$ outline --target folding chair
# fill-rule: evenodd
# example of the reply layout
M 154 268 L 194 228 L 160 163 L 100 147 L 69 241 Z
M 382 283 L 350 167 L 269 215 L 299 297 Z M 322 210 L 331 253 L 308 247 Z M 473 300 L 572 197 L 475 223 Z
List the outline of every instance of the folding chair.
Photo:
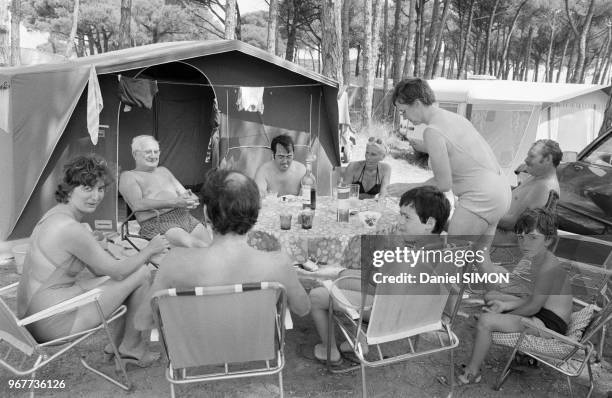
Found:
M 108 325 L 125 314 L 127 308 L 122 305 L 109 316 L 105 317 L 98 300 L 101 293 L 101 289 L 92 289 L 92 290 L 19 320 L 2 298 L 0 298 L 0 346 L 8 346 L 7 352 L 0 360 L 0 365 L 16 376 L 25 376 L 29 375 L 32 380 L 29 384 L 30 396 L 34 396 L 36 372 L 100 330 L 104 330 L 113 349 L 116 358 L 120 357 L 116 346 L 113 341 Z M 100 315 L 101 323 L 93 328 L 43 343 L 38 343 L 25 326 L 54 315 L 80 308 L 94 302 Z M 127 391 L 132 387 L 127 375 L 125 365 L 119 360 L 116 365 L 120 369 L 125 380 L 125 384 L 90 366 L 82 357 L 80 360 L 83 366 L 95 374 Z M 0 294 L 4 294 L 17 287 L 19 283 L 15 283 L 0 289 Z M 59 347 L 57 351 L 51 353 L 50 347 Z
M 175 397 L 175 384 L 179 384 L 278 374 L 281 398 L 283 394 L 282 370 L 285 363 L 284 353 L 286 294 L 283 286 L 275 282 L 255 283 L 185 289 L 170 289 L 157 292 L 152 299 L 152 306 L 158 325 L 162 342 L 168 361 L 166 376 L 171 388 L 171 397 Z
M 497 381 L 495 388 L 498 391 L 511 372 L 511 364 L 517 352 L 521 352 L 526 355 L 553 369 L 566 375 L 571 397 L 573 395 L 571 377 L 576 377 L 580 375 L 586 366 L 588 371 L 589 379 L 589 388 L 586 398 L 590 397 L 594 387 L 590 359 L 595 350 L 591 340 L 612 318 L 612 303 L 610 301 L 602 308 L 592 304 L 588 304 L 580 310 L 573 313 L 565 336 L 535 324 L 530 319 L 523 319 L 522 323 L 529 328 L 538 330 L 543 337 L 527 334 L 527 329 L 521 333 L 492 333 L 492 337 L 495 344 L 513 347 L 513 350 L 504 368 Z M 603 279 L 609 280 L 612 273 L 612 271 L 590 266 L 589 272 L 599 272 Z M 578 300 L 574 300 L 579 304 L 587 304 Z
M 342 335 L 349 343 L 360 363 L 362 382 L 362 395 L 367 397 L 367 389 L 365 367 L 378 367 L 446 351 L 450 353 L 449 379 L 451 390 L 449 396 L 452 396 L 454 388 L 454 363 L 453 350 L 459 343 L 459 339 L 451 329 L 452 324 L 457 313 L 465 287 L 462 276 L 469 267 L 456 268 L 461 283 L 448 287 L 443 284 L 428 284 L 424 290 L 423 284 L 416 288 L 409 284 L 402 285 L 406 288 L 401 292 L 394 289 L 390 290 L 384 285 L 376 285 L 373 300 L 362 287 L 360 297 L 360 303 L 355 303 L 354 285 L 361 282 L 361 278 L 349 276 L 339 278 L 333 282 L 330 288 L 330 323 L 328 342 L 334 332 L 334 325 L 338 327 Z M 390 356 L 383 355 L 382 345 L 398 341 L 407 342 L 410 351 Z M 420 350 L 417 344 L 420 336 L 431 332 L 435 333 L 439 346 Z M 438 268 L 441 264 L 430 264 L 425 263 L 414 266 L 410 272 L 418 275 L 420 270 L 433 274 L 443 275 L 444 271 Z M 375 345 L 378 358 L 370 361 L 364 354 L 364 341 L 368 346 Z M 469 244 L 465 246 L 446 247 L 447 250 L 464 250 L 472 246 Z M 331 371 L 339 373 L 356 369 L 352 368 Z M 455 300 L 449 301 L 451 290 L 456 296 Z M 369 321 L 364 323 L 364 315 L 369 311 Z M 445 249 L 444 245 L 427 249 Z M 447 303 L 455 301 L 449 310 Z M 330 350 L 328 345 L 328 360 L 330 356 Z

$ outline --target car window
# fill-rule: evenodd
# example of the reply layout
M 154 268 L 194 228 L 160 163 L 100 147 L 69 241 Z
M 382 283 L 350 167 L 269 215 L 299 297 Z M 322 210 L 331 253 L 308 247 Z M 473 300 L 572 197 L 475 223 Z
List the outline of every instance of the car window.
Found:
M 583 160 L 589 163 L 597 165 L 608 166 L 612 167 L 612 133 L 602 142 L 589 153 Z

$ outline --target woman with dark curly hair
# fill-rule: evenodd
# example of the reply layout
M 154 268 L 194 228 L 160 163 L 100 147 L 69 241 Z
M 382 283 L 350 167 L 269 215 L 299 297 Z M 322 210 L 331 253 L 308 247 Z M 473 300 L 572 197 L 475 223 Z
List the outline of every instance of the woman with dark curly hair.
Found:
M 127 307 L 126 316 L 117 321 L 125 323 L 117 326 L 116 340 L 123 361 L 143 367 L 150 364 L 159 357 L 148 352 L 139 332 L 134 329 L 134 311 L 145 297 L 149 284 L 149 272 L 145 264 L 150 257 L 167 249 L 169 244 L 164 236 L 157 236 L 139 254 L 118 260 L 105 251 L 88 228 L 80 222 L 85 215 L 93 213 L 104 198 L 105 187 L 113 180 L 105 160 L 95 155 L 73 157 L 65 166 L 63 178 L 56 192 L 57 205 L 50 209 L 37 224 L 31 236 L 31 248 L 25 259 L 23 273 L 19 284 L 17 300 L 18 316 L 22 318 L 79 295 L 94 288 L 99 288 L 102 292 L 99 301 L 105 315 L 109 315 L 124 303 Z M 97 307 L 93 303 L 78 309 L 59 314 L 31 324 L 27 327 L 38 342 L 44 342 L 91 328 L 100 323 Z M 83 272 L 87 268 L 93 275 Z

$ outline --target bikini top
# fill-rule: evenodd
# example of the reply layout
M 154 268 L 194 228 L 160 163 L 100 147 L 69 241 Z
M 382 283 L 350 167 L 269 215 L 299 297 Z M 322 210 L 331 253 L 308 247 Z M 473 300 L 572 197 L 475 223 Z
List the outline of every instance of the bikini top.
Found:
M 359 193 L 361 194 L 376 195 L 380 193 L 381 185 L 382 185 L 380 180 L 379 182 L 379 168 L 377 164 L 376 175 L 375 184 L 369 189 L 371 190 L 366 191 L 362 183 L 362 181 L 365 169 L 365 163 L 360 175 L 357 181 L 353 181 L 354 184 L 358 184 L 359 186 Z

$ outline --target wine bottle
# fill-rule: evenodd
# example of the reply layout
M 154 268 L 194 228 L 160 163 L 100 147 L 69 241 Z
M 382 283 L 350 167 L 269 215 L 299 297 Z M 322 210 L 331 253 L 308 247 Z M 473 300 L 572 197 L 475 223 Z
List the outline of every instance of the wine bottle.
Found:
M 312 160 L 308 157 L 306 160 L 306 171 L 304 175 L 301 180 L 301 189 L 303 208 L 311 208 L 313 211 L 316 207 L 316 180 L 312 172 Z

